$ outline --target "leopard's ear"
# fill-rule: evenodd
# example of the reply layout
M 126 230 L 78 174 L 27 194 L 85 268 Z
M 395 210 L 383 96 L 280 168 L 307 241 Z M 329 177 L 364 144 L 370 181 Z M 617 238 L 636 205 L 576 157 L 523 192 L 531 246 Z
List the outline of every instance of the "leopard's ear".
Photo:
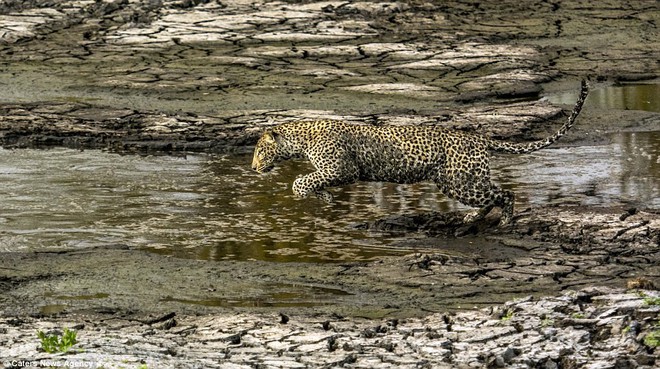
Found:
M 265 131 L 262 137 L 263 137 L 264 141 L 270 143 L 278 143 L 280 139 L 280 134 L 270 130 L 266 131 Z
M 264 140 L 266 142 L 275 142 L 275 138 L 273 136 L 273 132 L 271 131 L 265 131 L 262 135 L 262 140 Z

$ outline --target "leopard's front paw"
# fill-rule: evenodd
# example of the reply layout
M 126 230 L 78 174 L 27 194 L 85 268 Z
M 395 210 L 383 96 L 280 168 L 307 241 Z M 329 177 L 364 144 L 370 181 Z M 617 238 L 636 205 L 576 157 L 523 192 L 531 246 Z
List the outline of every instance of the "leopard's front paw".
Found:
M 307 197 L 309 193 L 309 189 L 305 186 L 302 180 L 302 178 L 297 178 L 293 183 L 292 190 L 294 194 L 298 197 L 302 198 L 306 198 Z

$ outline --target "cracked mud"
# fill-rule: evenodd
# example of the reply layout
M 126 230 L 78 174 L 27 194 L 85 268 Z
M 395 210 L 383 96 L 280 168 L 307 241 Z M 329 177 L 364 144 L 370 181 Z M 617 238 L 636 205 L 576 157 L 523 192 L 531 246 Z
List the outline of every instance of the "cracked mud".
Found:
M 573 93 L 580 78 L 590 76 L 595 87 L 576 126 L 561 142 L 562 146 L 607 145 L 613 133 L 646 133 L 650 144 L 642 148 L 632 135 L 631 166 L 640 165 L 632 177 L 646 179 L 646 195 L 591 205 L 587 188 L 579 201 L 572 195 L 517 207 L 514 225 L 496 229 L 496 214 L 473 226 L 463 226 L 460 211 L 397 213 L 355 224 L 356 231 L 401 235 L 401 254 L 327 263 L 298 262 L 277 263 L 260 260 L 197 260 L 169 257 L 122 242 L 85 247 L 1 252 L 0 269 L 0 365 L 14 368 L 19 360 L 68 359 L 107 368 L 146 365 L 150 367 L 563 367 L 654 367 L 658 350 L 649 339 L 658 334 L 658 305 L 649 304 L 660 281 L 660 221 L 658 205 L 658 31 L 659 10 L 652 1 L 429 2 L 173 1 L 114 0 L 28 1 L 0 0 L 0 145 L 4 148 L 51 148 L 100 149 L 125 154 L 248 153 L 262 129 L 282 121 L 321 117 L 377 124 L 436 124 L 514 141 L 541 139 L 564 121 L 573 97 L 557 102 L 552 96 Z M 80 343 L 66 354 L 47 354 L 39 350 L 36 330 L 61 331 L 65 326 L 78 330 Z M 603 91 L 611 87 L 637 87 L 621 108 L 611 108 Z M 12 241 L 5 229 L 0 234 L 4 251 Z M 10 217 L 0 216 L 0 226 L 5 226 Z

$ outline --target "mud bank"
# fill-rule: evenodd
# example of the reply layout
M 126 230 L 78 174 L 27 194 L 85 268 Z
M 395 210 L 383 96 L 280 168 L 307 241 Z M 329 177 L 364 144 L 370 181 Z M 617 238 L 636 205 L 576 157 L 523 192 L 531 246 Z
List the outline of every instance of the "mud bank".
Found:
M 644 277 L 655 283 L 660 275 L 660 218 L 657 213 L 627 209 L 579 209 L 572 206 L 551 209 L 531 209 L 518 213 L 515 225 L 506 230 L 492 226 L 498 219 L 487 218 L 483 223 L 467 228 L 460 223 L 461 214 L 420 216 L 397 216 L 370 226 L 401 232 L 415 232 L 412 228 L 426 228 L 427 236 L 401 242 L 403 246 L 417 251 L 405 257 L 385 257 L 369 262 L 329 264 L 307 263 L 278 263 L 254 261 L 207 261 L 173 258 L 131 249 L 120 245 L 69 251 L 26 253 L 3 253 L 0 263 L 3 273 L 0 288 L 3 315 L 44 315 L 98 310 L 112 313 L 142 313 L 175 311 L 185 313 L 216 313 L 228 310 L 275 310 L 312 314 L 321 312 L 356 317 L 403 317 L 501 303 L 518 296 L 548 294 L 595 285 L 624 286 L 629 279 Z M 499 254 L 488 249 L 502 250 Z

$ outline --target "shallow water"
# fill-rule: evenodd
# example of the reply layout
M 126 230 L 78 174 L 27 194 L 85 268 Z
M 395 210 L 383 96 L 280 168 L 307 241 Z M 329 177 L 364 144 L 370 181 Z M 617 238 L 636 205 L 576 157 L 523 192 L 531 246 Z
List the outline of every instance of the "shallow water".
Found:
M 596 88 L 592 89 L 588 98 L 590 108 L 636 110 L 655 112 L 660 112 L 660 98 L 660 83 L 647 83 L 643 84 L 630 84 L 618 85 Z M 573 105 L 578 93 L 576 90 L 563 93 L 550 95 L 546 97 L 548 101 L 557 104 Z
M 127 156 L 98 151 L 77 151 L 66 149 L 38 150 L 0 150 L 0 251 L 13 251 L 101 246 L 118 243 L 179 257 L 210 260 L 331 261 L 367 260 L 380 255 L 403 252 L 397 235 L 370 232 L 355 228 L 354 224 L 394 214 L 467 209 L 441 195 L 432 184 L 403 185 L 364 183 L 334 189 L 336 204 L 327 205 L 314 198 L 300 200 L 291 195 L 290 184 L 297 175 L 310 170 L 309 164 L 299 161 L 286 162 L 267 175 L 260 175 L 250 170 L 250 156 L 194 155 L 186 157 L 157 156 L 153 157 Z M 516 192 L 518 210 L 528 205 L 567 204 L 606 206 L 622 204 L 660 209 L 660 132 L 615 134 L 608 145 L 547 149 L 528 155 L 499 157 L 493 161 L 493 176 L 497 182 Z M 222 304 L 231 302 L 208 302 Z

